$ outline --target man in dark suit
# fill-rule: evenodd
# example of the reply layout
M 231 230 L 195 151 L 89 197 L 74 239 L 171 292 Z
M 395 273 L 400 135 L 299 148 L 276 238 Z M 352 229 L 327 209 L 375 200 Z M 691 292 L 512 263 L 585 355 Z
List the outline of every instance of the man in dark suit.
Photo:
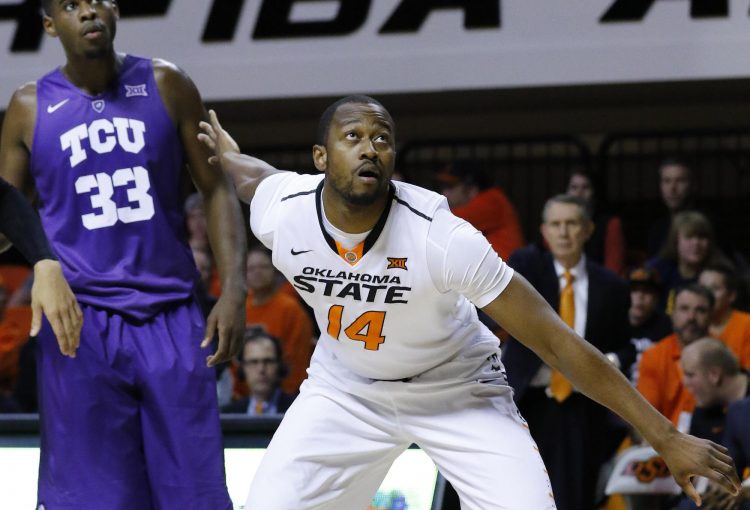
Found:
M 585 257 L 583 247 L 594 230 L 587 204 L 580 199 L 567 195 L 559 195 L 548 200 L 543 210 L 541 231 L 549 250 L 532 245 L 515 252 L 508 262 L 517 271 L 523 275 L 574 330 L 607 356 L 616 366 L 628 366 L 626 359 L 634 355 L 628 339 L 628 321 L 629 295 L 626 283 L 613 273 Z M 512 339 L 504 347 L 503 358 L 519 409 L 527 421 L 549 473 L 558 510 L 588 510 L 594 508 L 596 483 L 599 467 L 612 453 L 621 438 L 614 415 L 576 391 L 562 375 L 546 366 L 532 351 Z
M 280 381 L 286 376 L 286 368 L 283 364 L 283 355 L 281 345 L 278 339 L 269 335 L 259 328 L 249 328 L 246 333 L 244 346 L 240 358 L 242 373 L 250 389 L 250 395 L 227 405 L 222 408 L 222 413 L 239 413 L 254 416 L 284 414 L 297 396 L 284 393 L 280 387 Z

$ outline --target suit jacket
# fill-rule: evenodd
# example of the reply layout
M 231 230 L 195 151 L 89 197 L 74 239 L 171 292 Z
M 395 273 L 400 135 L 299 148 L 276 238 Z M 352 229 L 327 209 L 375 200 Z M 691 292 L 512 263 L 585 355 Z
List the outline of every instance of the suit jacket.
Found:
M 632 348 L 629 338 L 628 310 L 630 305 L 630 296 L 626 282 L 610 271 L 586 258 L 586 269 L 588 276 L 588 300 L 585 339 L 602 352 L 629 353 Z M 531 284 L 556 311 L 559 306 L 559 280 L 554 268 L 553 258 L 550 252 L 543 250 L 534 244 L 515 251 L 507 263 L 526 278 Z M 514 388 L 516 402 L 522 398 L 531 380 L 542 365 L 542 360 L 534 353 L 519 342 L 511 338 L 503 350 L 503 361 L 507 371 L 510 385 Z M 627 363 L 622 363 L 623 369 L 629 367 Z

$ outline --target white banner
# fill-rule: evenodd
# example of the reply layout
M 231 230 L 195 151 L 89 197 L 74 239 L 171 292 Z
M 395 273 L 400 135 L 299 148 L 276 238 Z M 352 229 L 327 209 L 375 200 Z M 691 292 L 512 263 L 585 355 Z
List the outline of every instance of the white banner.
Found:
M 140 55 L 157 56 L 175 62 L 193 76 L 206 100 L 252 99 L 341 95 L 354 92 L 385 93 L 682 80 L 740 78 L 750 75 L 750 1 L 741 0 L 371 0 L 122 0 L 123 15 L 118 28 L 117 50 Z M 57 40 L 39 36 L 36 14 L 24 6 L 33 0 L 0 0 L 0 104 L 6 104 L 13 90 L 23 82 L 33 80 L 64 61 L 64 55 Z

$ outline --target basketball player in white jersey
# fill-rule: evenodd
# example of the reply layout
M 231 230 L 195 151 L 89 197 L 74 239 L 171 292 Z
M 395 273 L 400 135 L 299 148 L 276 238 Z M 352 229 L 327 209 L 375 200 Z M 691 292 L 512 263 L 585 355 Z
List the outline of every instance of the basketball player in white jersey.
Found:
M 309 376 L 276 433 L 252 483 L 245 509 L 365 509 L 394 459 L 414 442 L 425 451 L 458 492 L 464 509 L 554 509 L 548 478 L 527 426 L 515 407 L 500 358 L 497 338 L 477 320 L 476 305 L 553 367 L 563 372 L 579 390 L 628 419 L 663 456 L 675 478 L 692 499 L 700 500 L 689 477 L 702 474 L 736 493 L 740 483 L 724 447 L 680 433 L 632 388 L 627 380 L 600 353 L 572 331 L 524 279 L 504 263 L 476 229 L 451 214 L 443 196 L 406 183 L 391 182 L 395 155 L 394 122 L 380 102 L 366 96 L 351 96 L 332 104 L 321 118 L 313 159 L 321 175 L 311 176 L 276 170 L 258 159 L 243 155 L 211 111 L 211 124 L 201 123 L 200 139 L 216 152 L 211 162 L 218 163 L 233 177 L 239 197 L 250 204 L 250 225 L 257 238 L 273 251 L 273 261 L 314 310 L 322 333 L 311 362 Z

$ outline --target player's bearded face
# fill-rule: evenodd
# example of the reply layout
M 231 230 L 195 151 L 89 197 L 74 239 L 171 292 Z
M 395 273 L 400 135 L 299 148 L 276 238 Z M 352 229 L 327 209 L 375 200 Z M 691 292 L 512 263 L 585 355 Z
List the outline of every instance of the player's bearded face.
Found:
M 330 187 L 348 203 L 356 205 L 370 205 L 387 193 L 389 182 L 393 172 L 395 156 L 392 122 L 387 112 L 379 106 L 371 104 L 346 104 L 339 107 L 332 120 L 328 140 L 325 149 L 325 162 L 317 167 L 326 171 L 326 178 Z

